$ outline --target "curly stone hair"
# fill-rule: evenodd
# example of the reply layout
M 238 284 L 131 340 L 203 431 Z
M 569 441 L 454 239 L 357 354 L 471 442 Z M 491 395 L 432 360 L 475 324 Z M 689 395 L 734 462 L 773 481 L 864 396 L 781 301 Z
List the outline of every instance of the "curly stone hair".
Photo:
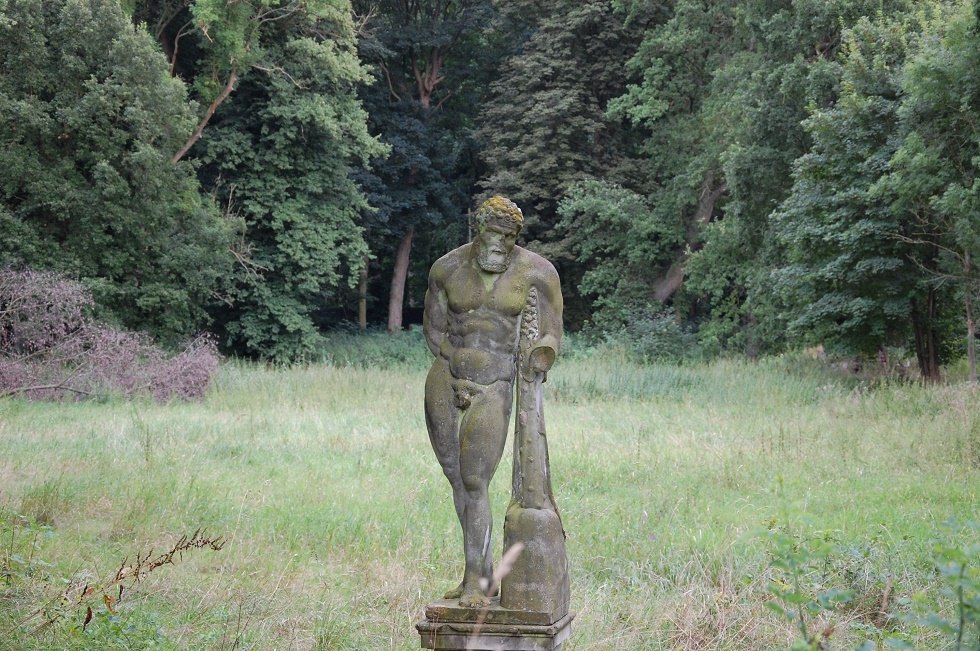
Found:
M 521 210 L 514 202 L 500 195 L 496 195 L 483 202 L 474 215 L 474 220 L 478 230 L 482 230 L 491 220 L 511 224 L 521 229 L 523 225 L 523 214 Z

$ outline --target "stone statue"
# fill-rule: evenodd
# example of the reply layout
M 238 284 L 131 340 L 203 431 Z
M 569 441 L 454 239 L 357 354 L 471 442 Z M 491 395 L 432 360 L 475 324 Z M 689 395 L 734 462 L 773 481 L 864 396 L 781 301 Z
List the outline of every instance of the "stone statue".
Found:
M 487 488 L 503 454 L 516 387 L 518 396 L 512 501 L 505 521 L 505 547 L 520 543 L 525 547 L 501 588 L 501 608 L 548 613 L 551 622 L 567 615 L 568 587 L 564 534 L 551 491 L 541 400 L 541 384 L 558 355 L 562 329 L 562 299 L 558 276 L 551 262 L 515 244 L 524 220 L 519 207 L 499 195 L 484 202 L 475 214 L 478 232 L 474 240 L 439 258 L 431 268 L 425 302 L 424 335 L 435 358 L 425 384 L 425 416 L 431 444 L 452 488 L 455 509 L 462 528 L 465 564 L 461 584 L 445 595 L 465 608 L 487 608 L 493 569 L 491 545 L 492 518 Z

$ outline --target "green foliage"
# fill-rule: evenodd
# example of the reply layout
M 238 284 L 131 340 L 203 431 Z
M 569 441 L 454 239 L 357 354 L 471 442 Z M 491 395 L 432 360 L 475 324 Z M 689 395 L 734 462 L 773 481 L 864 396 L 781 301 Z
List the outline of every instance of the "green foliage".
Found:
M 841 99 L 832 107 L 816 110 L 804 124 L 814 145 L 797 161 L 793 191 L 773 217 L 777 238 L 786 248 L 786 262 L 772 275 L 791 333 L 864 354 L 891 342 L 902 343 L 914 329 L 916 350 L 923 376 L 938 380 L 938 361 L 948 357 L 949 323 L 954 293 L 943 284 L 954 279 L 962 291 L 975 292 L 976 274 L 970 263 L 979 243 L 976 225 L 975 165 L 979 135 L 974 121 L 980 107 L 972 82 L 976 72 L 976 39 L 972 38 L 973 17 L 966 2 L 947 8 L 939 3 L 917 18 L 863 19 L 845 33 L 841 70 Z
M 948 648 L 958 651 L 970 651 L 980 647 L 980 545 L 976 542 L 980 533 L 980 523 L 973 521 L 960 523 L 954 517 L 940 527 L 941 536 L 933 542 L 933 566 L 940 582 L 940 603 L 953 604 L 951 609 L 938 610 L 936 596 L 921 592 L 899 599 L 898 603 L 904 611 L 897 615 L 898 619 L 937 631 L 948 644 Z M 891 649 L 912 650 L 916 648 L 903 637 L 895 636 L 884 639 L 886 647 Z
M 765 606 L 794 625 L 798 632 L 797 641 L 790 647 L 792 651 L 819 651 L 826 648 L 826 643 L 833 631 L 834 626 L 828 626 L 821 632 L 814 629 L 814 618 L 824 611 L 835 612 L 855 599 L 855 591 L 828 585 L 828 570 L 831 566 L 831 558 L 840 551 L 836 532 L 804 533 L 794 529 L 794 517 L 785 501 L 783 480 L 780 476 L 777 480 L 777 493 L 783 501 L 781 519 L 770 519 L 763 535 L 766 541 L 770 567 L 774 573 L 767 589 L 775 599 L 766 602 Z
M 530 17 L 530 34 L 524 36 L 516 52 L 501 63 L 501 71 L 482 110 L 479 137 L 484 147 L 481 156 L 489 168 L 481 185 L 488 192 L 501 193 L 515 201 L 525 212 L 525 239 L 549 244 L 554 254 L 568 254 L 567 245 L 554 233 L 558 204 L 575 182 L 595 178 L 632 185 L 641 183 L 634 161 L 629 159 L 630 132 L 620 120 L 606 118 L 606 104 L 624 90 L 625 80 L 622 62 L 631 55 L 638 37 L 638 30 L 624 28 L 622 18 L 614 13 L 610 0 L 595 0 L 588 2 L 559 2 L 540 7 Z
M 363 221 L 372 256 L 381 260 L 383 268 L 390 269 L 394 252 L 407 228 L 413 225 L 419 235 L 413 245 L 425 252 L 422 263 L 416 267 L 416 276 L 427 277 L 427 266 L 437 257 L 460 244 L 465 238 L 466 221 L 462 217 L 469 200 L 457 171 L 466 152 L 465 134 L 452 128 L 414 101 L 391 102 L 383 79 L 377 79 L 373 85 L 362 89 L 361 95 L 370 114 L 369 127 L 389 149 L 390 153 L 373 158 L 368 168 L 353 175 L 372 209 L 363 211 Z
M 794 624 L 799 635 L 791 649 L 801 651 L 818 651 L 826 648 L 835 627 L 833 620 L 820 632 L 814 629 L 815 618 L 822 613 L 832 614 L 851 609 L 868 621 L 850 621 L 851 629 L 873 636 L 857 647 L 857 651 L 872 651 L 877 648 L 912 650 L 916 648 L 903 635 L 896 635 L 894 628 L 899 621 L 906 621 L 937 632 L 956 651 L 973 650 L 980 641 L 980 546 L 976 542 L 980 526 L 975 521 L 960 525 L 954 519 L 942 526 L 943 537 L 933 544 L 934 568 L 942 586 L 939 598 L 926 596 L 924 592 L 898 597 L 894 604 L 899 610 L 895 612 L 885 612 L 894 577 L 885 578 L 885 590 L 872 606 L 870 617 L 863 613 L 857 590 L 837 586 L 842 578 L 854 573 L 854 569 L 841 562 L 851 552 L 842 541 L 839 531 L 810 531 L 796 523 L 801 517 L 784 504 L 784 510 L 779 520 L 771 518 L 764 533 L 774 575 L 768 589 L 776 600 L 766 602 L 766 607 Z M 870 561 L 871 548 L 858 550 L 857 562 L 863 565 Z M 936 611 L 938 605 L 947 607 Z
M 648 304 L 655 290 L 651 269 L 659 268 L 665 271 L 672 261 L 672 253 L 683 238 L 673 223 L 663 223 L 643 196 L 620 186 L 601 181 L 592 180 L 579 183 L 568 188 L 568 194 L 559 205 L 560 228 L 572 242 L 570 248 L 576 260 L 586 268 L 578 289 L 591 297 L 594 311 L 591 323 L 601 329 L 623 325 L 628 310 Z
M 772 218 L 778 240 L 786 248 L 786 264 L 774 272 L 775 289 L 784 303 L 790 335 L 855 352 L 870 353 L 893 340 L 908 326 L 911 297 L 919 290 L 918 271 L 907 261 L 908 247 L 897 238 L 912 229 L 872 193 L 873 186 L 887 170 L 889 160 L 898 145 L 898 75 L 906 53 L 906 28 L 900 23 L 876 23 L 864 19 L 844 35 L 841 97 L 833 107 L 816 111 L 804 124 L 813 142 L 809 152 L 798 159 L 792 192 Z
M 973 521 L 961 524 L 952 519 L 944 527 L 945 537 L 934 544 L 935 565 L 942 583 L 942 596 L 954 603 L 953 618 L 948 620 L 938 613 L 933 612 L 917 619 L 919 624 L 936 628 L 949 636 L 955 642 L 954 651 L 963 651 L 980 647 L 980 541 L 980 522 Z
M 394 335 L 382 330 L 371 330 L 365 333 L 353 332 L 338 329 L 327 333 L 319 350 L 323 361 L 334 366 L 344 368 L 349 367 L 385 369 L 403 367 L 420 370 L 428 368 L 432 362 L 432 356 L 425 343 L 421 328 L 415 327 Z
M 465 241 L 471 188 L 474 182 L 474 149 L 471 136 L 474 117 L 486 92 L 485 80 L 497 48 L 486 40 L 495 11 L 490 0 L 457 3 L 435 0 L 407 3 L 388 0 L 356 0 L 354 10 L 367 17 L 359 39 L 359 54 L 370 67 L 376 83 L 361 89 L 361 96 L 370 115 L 370 130 L 391 149 L 389 155 L 372 159 L 369 169 L 354 175 L 373 209 L 362 214 L 372 257 L 378 262 L 371 267 L 389 274 L 395 265 L 396 250 L 410 228 L 414 235 L 409 271 L 408 302 L 421 306 L 428 269 L 434 260 Z M 397 281 L 393 278 L 382 286 L 393 286 Z
M 358 215 L 368 206 L 349 176 L 352 167 L 383 153 L 384 148 L 366 132 L 366 117 L 354 90 L 368 79 L 354 52 L 354 27 L 345 7 L 322 3 L 318 8 L 292 12 L 266 27 L 268 40 L 257 68 L 243 77 L 233 100 L 225 105 L 208 128 L 201 143 L 202 177 L 228 211 L 240 221 L 239 266 L 224 288 L 228 305 L 215 308 L 215 317 L 227 337 L 226 344 L 237 352 L 285 362 L 314 353 L 320 335 L 314 317 L 317 310 L 335 301 L 339 287 L 353 282 L 366 250 Z
M 958 292 L 977 296 L 980 280 L 975 263 L 980 251 L 980 175 L 977 170 L 980 165 L 980 93 L 976 81 L 980 71 L 980 44 L 977 39 L 978 21 L 969 2 L 961 0 L 946 7 L 939 5 L 925 27 L 920 43 L 902 69 L 901 80 L 903 95 L 899 112 L 904 138 L 888 164 L 888 173 L 883 175 L 874 190 L 894 214 L 912 225 L 908 238 L 909 256 L 923 272 L 924 281 L 940 286 L 950 280 Z
M 172 341 L 199 329 L 205 320 L 204 305 L 230 260 L 225 251 L 230 235 L 212 203 L 202 195 L 191 165 L 170 163 L 170 156 L 193 126 L 194 116 L 183 83 L 169 77 L 165 63 L 145 28 L 133 29 L 116 1 L 14 0 L 0 5 L 0 107 L 3 134 L 0 149 L 0 262 L 59 271 L 84 280 L 113 319 Z
M 628 65 L 635 78 L 626 93 L 612 103 L 610 110 L 650 129 L 646 145 L 654 184 L 647 198 L 659 223 L 672 225 L 684 238 L 670 256 L 684 273 L 684 284 L 671 298 L 677 310 L 697 322 L 707 348 L 737 348 L 749 352 L 777 349 L 784 344 L 786 319 L 792 314 L 772 292 L 769 268 L 783 265 L 784 247 L 769 216 L 792 189 L 792 162 L 809 150 L 810 137 L 801 124 L 811 110 L 832 106 L 839 92 L 840 67 L 836 61 L 843 29 L 863 15 L 903 13 L 910 3 L 844 2 L 771 3 L 767 1 L 703 3 L 678 0 L 662 14 L 638 3 L 622 2 L 634 21 L 646 21 L 645 39 Z M 655 281 L 664 270 L 653 265 L 649 274 Z
M 52 565 L 41 558 L 41 551 L 46 543 L 54 536 L 53 528 L 47 525 L 18 514 L 13 514 L 0 508 L 0 538 L 3 542 L 0 554 L 0 582 L 9 589 L 13 585 L 38 578 L 45 580 L 50 578 Z

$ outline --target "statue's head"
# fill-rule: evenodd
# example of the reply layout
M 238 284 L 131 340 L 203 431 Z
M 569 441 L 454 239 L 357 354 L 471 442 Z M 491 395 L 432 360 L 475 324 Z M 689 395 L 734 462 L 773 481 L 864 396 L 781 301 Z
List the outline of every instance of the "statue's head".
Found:
M 523 214 L 518 206 L 504 197 L 498 195 L 486 200 L 477 210 L 474 216 L 478 233 L 474 241 L 478 265 L 485 271 L 493 273 L 501 273 L 506 270 L 519 233 L 523 225 Z

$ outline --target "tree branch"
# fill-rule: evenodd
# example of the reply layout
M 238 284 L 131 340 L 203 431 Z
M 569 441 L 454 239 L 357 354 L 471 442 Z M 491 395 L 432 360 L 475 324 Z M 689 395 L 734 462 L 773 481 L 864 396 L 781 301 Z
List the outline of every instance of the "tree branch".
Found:
M 175 70 L 179 48 L 179 40 L 184 36 L 190 32 L 185 30 L 186 28 L 193 25 L 193 21 L 187 21 L 178 31 L 174 38 L 169 71 L 171 77 L 175 76 Z
M 396 93 L 394 88 L 390 71 L 384 63 L 380 63 L 380 67 L 384 74 L 388 85 L 390 94 L 394 97 L 396 101 L 401 102 L 402 100 L 400 96 Z
M 190 5 L 190 0 L 183 0 L 176 4 L 169 13 L 162 14 L 155 26 L 154 35 L 158 40 L 162 41 L 163 34 L 169 24 L 186 8 Z
M 284 76 L 295 86 L 300 89 L 306 89 L 307 87 L 293 78 L 282 66 L 278 66 L 265 67 L 254 63 L 252 67 L 261 71 L 268 73 L 278 72 Z
M 446 94 L 437 104 L 434 108 L 434 110 L 439 110 L 444 103 L 454 94 L 450 89 Z
M 257 14 L 258 23 L 261 24 L 277 21 L 295 14 L 301 10 L 299 0 L 295 0 L 286 6 L 279 8 L 271 8 L 266 11 Z
M 196 142 L 201 138 L 204 129 L 219 106 L 231 93 L 238 78 L 238 72 L 233 70 L 229 76 L 227 83 L 222 91 L 209 106 L 204 116 L 192 134 L 181 148 L 174 155 L 171 160 L 172 163 L 176 163 L 181 160 Z
M 66 383 L 66 380 L 56 384 L 40 385 L 27 386 L 23 387 L 18 387 L 0 392 L 0 398 L 3 398 L 32 391 L 49 390 L 55 390 L 66 391 L 81 395 L 92 396 L 91 392 L 86 391 L 72 387 Z
M 934 241 L 923 239 L 919 239 L 911 238 L 897 233 L 892 235 L 893 238 L 904 243 L 920 245 L 930 245 L 935 247 L 940 250 L 948 253 L 961 262 L 963 261 L 963 257 L 961 253 L 948 247 L 942 245 Z

